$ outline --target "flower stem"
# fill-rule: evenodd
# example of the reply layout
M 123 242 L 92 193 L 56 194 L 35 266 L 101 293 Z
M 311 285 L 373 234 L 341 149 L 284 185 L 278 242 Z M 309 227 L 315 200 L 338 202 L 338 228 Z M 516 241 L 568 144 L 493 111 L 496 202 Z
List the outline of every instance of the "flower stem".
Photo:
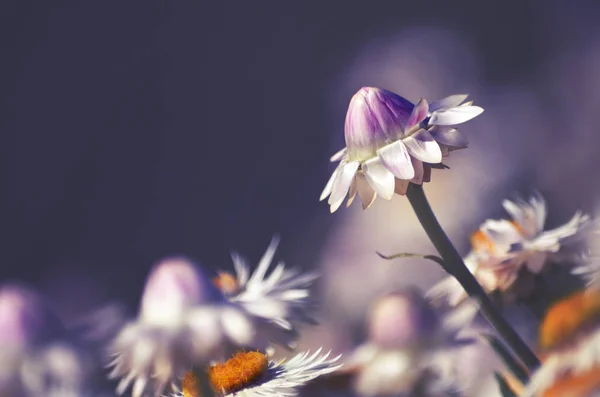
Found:
M 530 371 L 535 370 L 540 364 L 539 360 L 527 345 L 496 309 L 488 296 L 464 263 L 461 257 L 443 230 L 431 208 L 421 185 L 410 183 L 406 195 L 423 228 L 436 249 L 444 260 L 449 272 L 458 280 L 469 296 L 477 300 L 482 314 Z

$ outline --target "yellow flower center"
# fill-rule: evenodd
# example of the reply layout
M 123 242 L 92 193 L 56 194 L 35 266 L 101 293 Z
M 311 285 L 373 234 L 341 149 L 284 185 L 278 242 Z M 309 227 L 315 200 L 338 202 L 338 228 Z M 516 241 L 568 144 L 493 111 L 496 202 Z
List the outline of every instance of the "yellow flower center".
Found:
M 213 282 L 215 286 L 225 294 L 233 294 L 239 291 L 239 285 L 236 278 L 232 274 L 225 272 L 219 272 L 217 277 L 213 278 Z
M 215 391 L 227 394 L 237 391 L 251 384 L 260 378 L 268 368 L 268 360 L 265 354 L 255 351 L 250 352 L 239 352 L 224 363 L 220 363 L 208 368 L 208 376 L 211 386 Z M 200 397 L 198 389 L 198 381 L 193 372 L 187 372 L 184 376 L 182 382 L 182 391 L 184 397 Z
M 600 366 L 596 366 L 587 372 L 575 375 L 569 374 L 558 379 L 555 382 L 552 386 L 544 391 L 543 397 L 588 397 L 592 396 L 592 393 L 600 390 Z
M 548 311 L 540 327 L 540 346 L 545 349 L 551 349 L 570 341 L 574 335 L 580 332 L 584 327 L 592 325 L 600 320 L 600 292 L 588 290 L 576 293 L 554 304 Z

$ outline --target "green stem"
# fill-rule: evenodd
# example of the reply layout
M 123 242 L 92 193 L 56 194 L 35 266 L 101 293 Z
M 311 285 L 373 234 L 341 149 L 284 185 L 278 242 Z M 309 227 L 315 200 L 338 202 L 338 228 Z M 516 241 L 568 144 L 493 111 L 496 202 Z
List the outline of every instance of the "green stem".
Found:
M 538 358 L 516 332 L 495 308 L 488 296 L 464 263 L 461 257 L 443 230 L 429 204 L 421 185 L 410 183 L 407 192 L 407 197 L 421 224 L 432 243 L 443 259 L 450 273 L 458 280 L 469 296 L 477 300 L 481 312 L 487 320 L 510 347 L 528 369 L 532 371 L 539 367 L 540 363 Z

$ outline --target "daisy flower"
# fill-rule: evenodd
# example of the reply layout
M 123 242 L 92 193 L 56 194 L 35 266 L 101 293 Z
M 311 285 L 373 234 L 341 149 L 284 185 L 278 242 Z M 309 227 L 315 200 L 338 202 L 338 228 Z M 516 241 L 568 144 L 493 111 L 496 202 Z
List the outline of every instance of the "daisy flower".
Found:
M 133 397 L 138 397 L 148 393 L 158 397 L 169 387 L 176 390 L 176 382 L 192 365 L 201 366 L 213 361 L 220 361 L 242 348 L 268 350 L 274 344 L 291 347 L 298 333 L 294 327 L 301 300 L 293 291 L 287 296 L 284 287 L 303 285 L 290 281 L 290 273 L 285 273 L 285 278 L 273 274 L 265 281 L 258 270 L 252 278 L 243 283 L 238 295 L 228 296 L 221 292 L 201 268 L 184 258 L 172 258 L 160 262 L 151 272 L 145 287 L 138 317 L 124 326 L 111 345 L 110 351 L 113 356 L 111 377 L 120 379 L 117 392 L 122 395 L 131 385 Z M 270 262 L 274 248 L 273 244 L 259 265 L 262 272 Z M 244 296 L 244 289 L 251 292 L 246 300 L 239 298 Z M 256 298 L 255 302 L 250 301 L 252 296 Z M 276 272 L 284 271 L 281 267 Z
M 347 363 L 348 370 L 355 372 L 354 387 L 358 394 L 369 397 L 406 394 L 419 391 L 437 395 L 454 391 L 457 378 L 457 368 L 454 354 L 462 347 L 472 344 L 475 340 L 458 337 L 459 332 L 473 320 L 477 310 L 476 306 L 467 301 L 459 308 L 443 314 L 437 313 L 417 290 L 405 290 L 386 295 L 376 301 L 369 314 L 368 323 L 369 340 L 355 350 Z
M 544 230 L 547 213 L 545 201 L 539 195 L 533 197 L 527 202 L 520 200 L 516 201 L 504 200 L 502 204 L 512 219 L 486 220 L 471 237 L 471 251 L 463 261 L 488 294 L 499 290 L 507 300 L 528 295 L 532 290 L 534 281 L 532 275 L 540 274 L 550 259 L 555 261 L 566 259 L 561 250 L 575 241 L 584 237 L 590 218 L 579 211 L 566 224 L 550 230 Z M 431 288 L 427 295 L 433 298 L 447 297 L 449 304 L 454 305 L 466 298 L 467 294 L 459 283 L 452 277 L 447 277 Z
M 600 292 L 593 290 L 584 290 L 572 295 L 553 305 L 546 315 L 540 327 L 539 340 L 540 347 L 544 350 L 543 364 L 533 375 L 520 396 L 525 397 L 591 397 L 600 392 Z
M 342 365 L 338 363 L 341 356 L 329 359 L 330 353 L 321 354 L 321 348 L 314 353 L 305 352 L 297 355 L 288 361 L 277 361 L 269 360 L 266 355 L 256 351 L 236 353 L 233 357 L 224 363 L 214 365 L 208 369 L 208 378 L 214 391 L 223 396 L 232 397 L 290 397 L 297 396 L 300 388 L 317 378 L 331 373 L 339 369 Z M 187 372 L 183 378 L 182 383 L 182 392 L 173 395 L 173 397 L 202 397 L 198 392 L 198 381 L 193 372 Z
M 432 167 L 443 168 L 442 157 L 447 156 L 450 151 L 467 147 L 468 141 L 457 129 L 450 127 L 466 122 L 482 113 L 484 109 L 464 102 L 468 95 L 454 95 L 429 104 L 425 99 L 421 99 L 416 105 L 396 94 L 384 89 L 363 86 L 351 99 L 345 121 L 345 135 L 346 147 L 332 157 L 330 161 L 341 161 L 327 183 L 320 197 L 321 201 L 329 197 L 330 212 L 336 212 L 348 195 L 348 207 L 358 193 L 365 209 L 372 205 L 377 195 L 389 201 L 395 193 L 405 195 L 409 182 L 420 184 L 425 181 L 429 181 Z
M 90 392 L 88 382 L 91 378 L 94 369 L 87 351 L 81 345 L 63 326 L 58 318 L 44 303 L 43 299 L 32 290 L 20 285 L 7 284 L 0 287 L 0 395 L 31 397 L 79 397 Z
M 310 299 L 310 289 L 313 283 L 319 276 L 315 273 L 303 273 L 296 269 L 288 269 L 283 262 L 278 262 L 274 269 L 267 276 L 279 243 L 279 237 L 274 237 L 253 273 L 250 272 L 250 267 L 245 259 L 235 252 L 231 254 L 235 271 L 235 276 L 221 271 L 215 282 L 230 301 L 238 304 L 245 308 L 252 315 L 263 318 L 275 326 L 292 332 L 299 324 L 306 323 L 314 324 L 315 320 L 310 316 L 310 311 L 315 308 L 316 302 Z

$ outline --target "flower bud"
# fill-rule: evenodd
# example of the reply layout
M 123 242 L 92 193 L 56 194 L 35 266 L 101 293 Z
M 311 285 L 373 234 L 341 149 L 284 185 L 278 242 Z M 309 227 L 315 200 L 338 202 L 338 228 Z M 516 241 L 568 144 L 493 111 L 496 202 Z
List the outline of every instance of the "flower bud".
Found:
M 411 116 L 415 106 L 411 102 L 396 94 L 384 89 L 369 87 L 363 87 L 351 98 L 345 122 L 345 138 L 350 160 L 364 160 L 376 156 L 376 150 L 404 136 L 405 132 L 421 122 L 427 115 L 427 109 L 419 113 L 416 118 Z
M 192 306 L 216 301 L 222 298 L 222 296 L 207 275 L 190 261 L 184 258 L 171 258 L 162 261 L 150 272 L 142 297 L 141 314 L 143 321 L 158 323 L 166 325 L 171 324 L 176 325 L 183 312 Z
M 407 289 L 389 294 L 379 299 L 372 308 L 369 317 L 369 336 L 371 341 L 382 347 L 391 348 L 402 348 L 420 345 L 438 331 L 439 319 L 428 303 L 417 290 Z

